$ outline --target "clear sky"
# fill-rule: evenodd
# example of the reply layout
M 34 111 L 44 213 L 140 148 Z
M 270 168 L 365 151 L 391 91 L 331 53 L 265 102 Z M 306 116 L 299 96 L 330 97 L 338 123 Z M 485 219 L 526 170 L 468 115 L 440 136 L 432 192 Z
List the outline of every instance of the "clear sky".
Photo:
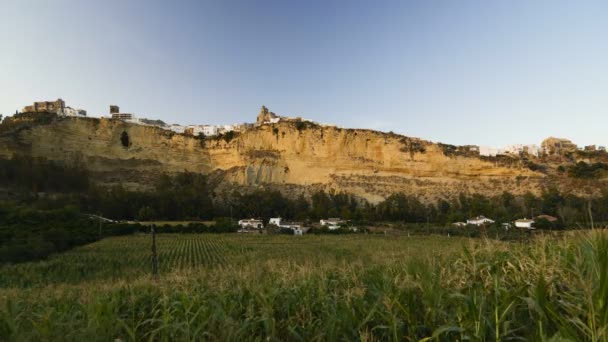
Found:
M 119 104 L 122 111 L 182 124 L 252 122 L 262 104 L 281 115 L 296 116 L 347 127 L 371 128 L 455 144 L 503 145 L 513 143 L 538 143 L 549 135 L 567 137 L 579 144 L 608 144 L 608 1 L 465 0 L 375 1 L 288 1 L 219 0 L 215 1 L 38 0 L 0 0 L 0 113 L 10 114 L 35 100 L 65 99 L 69 106 L 86 109 L 93 116 L 105 115 L 110 104 Z

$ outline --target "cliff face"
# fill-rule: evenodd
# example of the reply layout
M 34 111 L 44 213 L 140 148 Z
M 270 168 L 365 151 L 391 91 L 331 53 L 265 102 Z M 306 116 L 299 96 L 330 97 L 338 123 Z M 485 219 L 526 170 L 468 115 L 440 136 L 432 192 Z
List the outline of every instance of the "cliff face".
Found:
M 132 187 L 146 188 L 159 173 L 189 171 L 209 174 L 220 190 L 238 187 L 252 187 L 267 186 L 281 189 L 287 192 L 297 192 L 320 188 L 346 191 L 375 202 L 394 192 L 403 191 L 428 200 L 453 196 L 461 192 L 494 195 L 506 190 L 519 195 L 529 191 L 537 193 L 548 184 L 560 185 L 551 177 L 515 163 L 508 167 L 476 157 L 448 156 L 440 145 L 421 140 L 366 130 L 352 130 L 297 124 L 286 122 L 254 128 L 238 134 L 232 140 L 221 138 L 201 140 L 197 138 L 176 134 L 153 127 L 134 125 L 115 120 L 82 118 L 61 118 L 42 124 L 31 124 L 24 128 L 0 133 L 0 155 L 7 156 L 18 153 L 40 156 L 55 160 L 83 162 L 92 172 L 97 181 L 108 184 L 117 183 Z M 128 147 L 123 146 L 123 131 L 128 135 Z

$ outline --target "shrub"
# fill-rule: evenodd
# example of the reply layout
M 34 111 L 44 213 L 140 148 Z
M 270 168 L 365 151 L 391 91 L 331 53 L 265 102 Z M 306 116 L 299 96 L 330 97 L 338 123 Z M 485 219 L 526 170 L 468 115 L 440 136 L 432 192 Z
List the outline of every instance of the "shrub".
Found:
M 576 178 L 584 178 L 588 179 L 597 178 L 601 177 L 608 169 L 608 164 L 602 162 L 598 162 L 591 164 L 581 161 L 580 161 L 574 165 L 569 167 L 568 172 L 569 176 Z
M 125 131 L 124 130 L 121 134 L 120 140 L 122 145 L 124 148 L 128 148 L 130 145 L 130 141 L 128 133 Z

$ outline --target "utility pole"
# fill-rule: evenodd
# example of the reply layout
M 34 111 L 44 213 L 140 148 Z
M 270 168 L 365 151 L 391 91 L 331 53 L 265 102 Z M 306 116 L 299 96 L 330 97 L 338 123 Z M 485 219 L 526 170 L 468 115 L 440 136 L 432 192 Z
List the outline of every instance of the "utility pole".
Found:
M 588 204 L 588 214 L 590 219 L 591 229 L 594 229 L 594 224 L 592 212 L 591 205 L 591 199 L 589 199 Z
M 102 214 L 98 213 L 98 237 L 101 238 L 101 228 L 102 224 L 101 221 L 101 215 Z
M 531 215 L 531 219 L 534 219 L 534 212 L 535 208 L 533 206 L 532 208 Z
M 158 278 L 158 262 L 156 244 L 156 236 L 154 227 L 152 224 L 151 228 L 152 238 L 152 273 L 155 278 Z
M 232 207 L 232 203 L 230 203 L 230 223 L 232 226 L 233 222 L 233 218 Z

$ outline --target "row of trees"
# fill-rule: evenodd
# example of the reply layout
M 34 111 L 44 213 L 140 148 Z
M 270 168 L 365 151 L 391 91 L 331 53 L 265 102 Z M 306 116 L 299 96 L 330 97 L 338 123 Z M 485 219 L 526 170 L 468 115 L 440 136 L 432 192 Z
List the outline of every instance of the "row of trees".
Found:
M 83 210 L 94 213 L 98 213 L 106 217 L 118 220 L 139 220 L 143 221 L 159 219 L 168 220 L 209 220 L 215 217 L 213 204 L 206 176 L 194 173 L 184 172 L 174 176 L 162 175 L 155 185 L 155 191 L 147 192 L 128 191 L 120 186 L 108 188 L 92 188 L 81 202 Z
M 98 221 L 83 215 L 75 206 L 68 206 L 64 208 L 49 210 L 41 210 L 23 205 L 18 205 L 12 202 L 0 202 L 0 264 L 7 262 L 21 262 L 41 259 L 53 253 L 64 251 L 77 246 L 89 243 L 106 236 L 122 235 L 132 233 L 139 229 L 137 225 L 122 226 L 112 225 L 105 225 L 101 230 Z
M 302 195 L 292 198 L 273 190 L 263 190 L 214 194 L 206 176 L 189 172 L 160 176 L 154 185 L 154 191 L 145 192 L 129 191 L 121 187 L 103 188 L 92 186 L 87 171 L 77 164 L 68 166 L 38 158 L 16 156 L 9 160 L 0 159 L 0 185 L 11 187 L 30 193 L 49 191 L 64 194 L 45 201 L 50 209 L 73 204 L 83 212 L 92 213 L 119 220 L 211 220 L 217 217 L 230 217 L 234 218 L 257 217 L 266 219 L 278 216 L 288 219 L 301 220 L 334 217 L 358 221 L 393 221 L 444 225 L 479 215 L 484 215 L 500 222 L 508 222 L 514 219 L 545 214 L 557 217 L 567 226 L 587 226 L 604 222 L 608 222 L 608 193 L 590 199 L 568 194 L 563 194 L 552 188 L 547 189 L 539 196 L 529 193 L 519 197 L 507 192 L 493 196 L 461 194 L 453 198 L 445 198 L 432 203 L 424 202 L 414 195 L 397 192 L 380 203 L 371 204 L 350 194 L 332 191 L 318 191 L 307 197 Z
M 548 189 L 539 196 L 529 193 L 519 197 L 507 192 L 490 197 L 477 194 L 442 199 L 432 203 L 422 202 L 417 196 L 397 192 L 380 203 L 372 204 L 346 193 L 331 191 L 318 191 L 309 196 L 288 197 L 278 191 L 260 190 L 244 193 L 237 191 L 228 194 L 214 195 L 206 176 L 189 172 L 160 176 L 154 185 L 154 191 L 145 192 L 129 191 L 121 187 L 102 188 L 91 185 L 87 171 L 76 164 L 68 166 L 42 159 L 17 156 L 10 160 L 0 160 L 0 186 L 25 195 L 13 202 L 0 202 L 0 262 L 33 260 L 89 242 L 104 236 L 146 231 L 148 227 L 107 224 L 100 230 L 98 221 L 82 214 L 92 213 L 119 220 L 190 220 L 194 221 L 215 220 L 216 225 L 208 226 L 199 223 L 181 227 L 162 227 L 163 232 L 232 232 L 236 230 L 235 222 L 237 218 L 256 217 L 267 219 L 279 216 L 287 219 L 315 221 L 322 218 L 335 217 L 356 221 L 359 226 L 380 222 L 396 222 L 425 224 L 429 227 L 441 227 L 479 215 L 490 217 L 499 222 L 508 222 L 518 218 L 547 214 L 560 218 L 559 226 L 574 227 L 604 226 L 608 219 L 608 192 L 593 198 L 585 198 Z M 39 196 L 39 192 L 53 192 L 46 196 Z

